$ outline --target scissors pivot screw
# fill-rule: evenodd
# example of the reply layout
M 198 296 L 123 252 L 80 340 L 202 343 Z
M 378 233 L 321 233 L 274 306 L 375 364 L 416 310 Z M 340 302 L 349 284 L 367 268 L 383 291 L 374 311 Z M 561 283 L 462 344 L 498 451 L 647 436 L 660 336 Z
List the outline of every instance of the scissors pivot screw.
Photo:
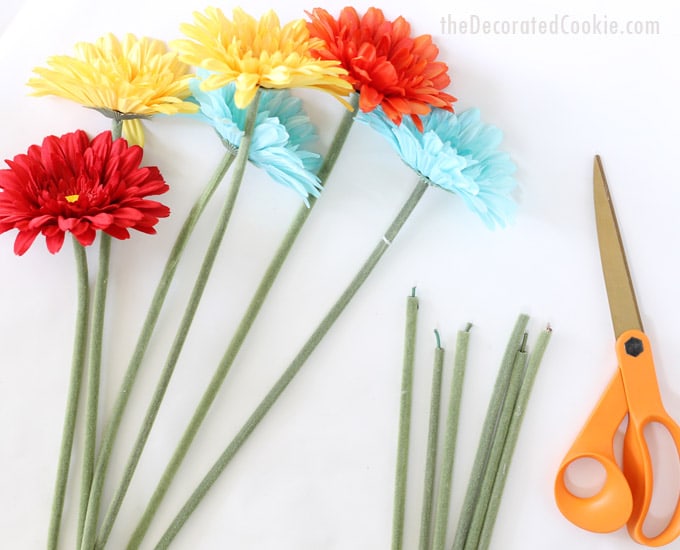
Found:
M 624 345 L 626 353 L 630 356 L 635 357 L 641 354 L 644 350 L 643 344 L 641 340 L 635 337 L 631 337 L 630 339 L 626 341 Z

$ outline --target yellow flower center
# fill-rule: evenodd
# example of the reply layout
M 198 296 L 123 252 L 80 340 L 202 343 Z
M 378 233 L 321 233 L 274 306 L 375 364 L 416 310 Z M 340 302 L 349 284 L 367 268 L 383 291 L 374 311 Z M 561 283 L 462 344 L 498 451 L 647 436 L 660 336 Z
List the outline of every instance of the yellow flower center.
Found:
M 72 195 L 67 195 L 65 196 L 65 200 L 70 203 L 74 203 L 78 201 L 79 197 L 79 194 L 74 194 Z

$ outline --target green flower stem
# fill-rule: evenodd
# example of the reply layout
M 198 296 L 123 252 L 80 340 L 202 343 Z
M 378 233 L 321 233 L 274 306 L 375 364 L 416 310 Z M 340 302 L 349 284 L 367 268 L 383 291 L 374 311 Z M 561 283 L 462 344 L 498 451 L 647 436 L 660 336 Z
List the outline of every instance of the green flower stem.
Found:
M 166 549 L 187 520 L 237 452 L 297 374 L 317 346 L 368 277 L 401 229 L 429 185 L 426 180 L 421 179 L 386 232 L 348 286 L 325 316 L 296 356 L 251 415 L 237 434 L 203 479 L 171 523 L 156 546 L 156 550 Z
M 123 125 L 123 119 L 116 117 L 112 123 L 112 127 L 111 132 L 112 142 L 122 137 Z
M 316 198 L 310 196 L 309 207 L 301 206 L 286 233 L 280 245 L 265 272 L 232 338 L 170 460 L 135 530 L 131 544 L 139 544 L 145 535 L 162 499 L 170 486 L 224 381 L 236 357 L 296 239 L 309 216 L 312 208 L 316 203 Z M 320 182 L 324 186 L 333 168 L 352 126 L 355 114 L 351 111 L 346 111 L 341 122 L 318 174 Z M 126 470 L 131 477 L 135 464 L 131 459 Z M 358 97 L 356 93 L 352 99 L 353 108 L 357 107 Z
M 412 295 L 407 298 L 407 307 L 404 344 L 401 388 L 400 395 L 400 407 L 395 479 L 393 506 L 392 535 L 391 550 L 401 550 L 403 546 L 403 538 L 408 466 L 411 416 L 413 379 L 416 338 L 416 330 L 418 306 L 418 300 L 413 289 Z
M 249 150 L 256 123 L 257 109 L 260 95 L 259 91 L 249 105 L 244 126 L 244 131 L 235 160 L 235 166 L 230 186 L 222 208 L 185 310 L 161 374 L 161 380 L 155 390 L 124 475 L 120 493 L 116 494 L 104 527 L 105 539 L 110 531 L 152 426 L 191 327 L 228 225 L 241 185 L 248 161 Z M 103 542 L 95 546 L 103 546 Z
M 481 531 L 487 511 L 489 501 L 498 469 L 504 445 L 527 362 L 528 353 L 525 348 L 526 334 L 520 350 L 516 354 L 511 374 L 503 404 L 499 413 L 497 424 L 490 450 L 485 472 L 479 489 L 479 493 L 465 545 L 466 550 L 477 550 Z
M 453 373 L 451 383 L 447 415 L 444 446 L 440 475 L 440 480 L 434 524 L 432 550 L 444 550 L 446 542 L 447 529 L 450 504 L 454 461 L 462 396 L 462 391 L 466 369 L 470 335 L 472 325 L 468 324 L 465 329 L 458 332 L 456 342 Z
M 74 251 L 76 263 L 77 279 L 77 306 L 75 331 L 70 378 L 59 458 L 47 542 L 47 550 L 56 550 L 58 542 L 73 444 L 78 404 L 86 355 L 89 305 L 89 287 L 87 259 L 84 247 L 74 239 Z
M 95 547 L 102 548 L 107 540 L 119 511 L 152 428 L 191 327 L 224 237 L 238 195 L 248 161 L 249 147 L 255 127 L 258 103 L 260 96 L 259 92 L 249 105 L 244 126 L 244 131 L 235 161 L 235 167 L 230 187 L 216 224 L 214 231 L 176 334 L 133 447 L 125 467 L 122 480 L 118 486 L 103 521 L 102 526 L 97 536 Z
M 99 400 L 104 325 L 106 301 L 108 286 L 111 245 L 111 237 L 103 232 L 101 238 L 99 257 L 98 273 L 94 291 L 94 309 L 92 313 L 92 323 L 88 364 L 86 402 L 86 412 L 82 477 L 77 537 L 77 547 L 80 548 L 87 514 L 87 510 L 93 477 L 96 455 L 96 446 Z M 123 122 L 121 118 L 115 117 L 112 123 L 111 138 L 113 142 L 122 137 Z
M 106 299 L 108 288 L 109 271 L 111 248 L 111 236 L 102 232 L 101 237 L 97 279 L 95 283 L 89 353 L 87 372 L 87 384 L 85 412 L 85 429 L 83 455 L 83 463 L 77 536 L 77 548 L 80 548 L 86 519 L 95 463 L 100 383 Z M 122 136 L 123 119 L 115 118 L 112 124 L 111 136 L 113 142 Z
M 441 405 L 441 393 L 444 359 L 445 351 L 440 345 L 439 333 L 435 331 L 437 342 L 434 353 L 434 358 L 432 382 L 426 460 L 420 534 L 419 545 L 419 550 L 430 550 L 432 516 L 434 497 L 435 476 Z
M 452 550 L 464 550 L 479 493 L 479 489 L 483 479 L 492 443 L 494 431 L 511 375 L 517 352 L 520 348 L 526 326 L 529 319 L 527 315 L 521 314 L 517 320 L 506 348 L 488 407 L 473 465 L 457 527 Z
M 77 537 L 78 544 L 82 540 L 95 462 L 101 367 L 106 299 L 108 286 L 111 244 L 111 236 L 101 232 L 97 280 L 95 284 L 94 293 L 89 355 L 87 371 L 87 380 L 84 447 L 81 490 Z
M 207 184 L 193 206 L 180 230 L 169 255 L 148 310 L 147 314 L 114 404 L 112 414 L 104 429 L 100 450 L 96 461 L 84 530 L 91 532 L 87 537 L 92 537 L 92 530 L 96 528 L 97 519 L 91 510 L 99 508 L 105 477 L 113 447 L 130 394 L 166 297 L 188 240 L 206 206 L 234 160 L 235 153 L 227 151 Z
M 483 526 L 479 538 L 478 549 L 484 550 L 489 547 L 493 529 L 500 505 L 502 495 L 520 430 L 522 422 L 537 373 L 552 333 L 552 329 L 548 328 L 539 334 L 535 347 L 529 358 L 528 363 L 513 412 L 511 421 L 504 444 L 499 466 L 494 482 Z

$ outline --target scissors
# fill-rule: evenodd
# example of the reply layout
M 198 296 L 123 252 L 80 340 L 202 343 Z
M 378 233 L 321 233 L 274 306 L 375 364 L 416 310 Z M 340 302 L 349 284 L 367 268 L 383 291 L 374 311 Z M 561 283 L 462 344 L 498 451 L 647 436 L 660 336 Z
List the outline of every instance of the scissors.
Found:
M 644 437 L 644 428 L 652 422 L 659 423 L 669 432 L 680 457 L 680 428 L 664 409 L 656 377 L 650 342 L 644 332 L 610 195 L 600 158 L 596 155 L 594 163 L 594 199 L 598 239 L 605 282 L 616 340 L 615 348 L 619 368 L 560 466 L 555 485 L 555 500 L 562 514 L 573 523 L 587 530 L 603 533 L 612 532 L 626 525 L 631 538 L 642 545 L 661 546 L 672 542 L 680 533 L 680 499 L 676 504 L 672 517 L 662 532 L 649 537 L 642 531 L 651 504 L 653 488 L 653 470 L 649 449 Z M 598 494 L 586 497 L 576 496 L 570 492 L 565 482 L 566 469 L 575 461 L 583 458 L 594 459 L 604 468 L 606 479 Z M 619 427 L 627 414 L 628 423 L 623 442 L 623 456 L 622 467 L 617 463 L 614 452 L 614 439 Z

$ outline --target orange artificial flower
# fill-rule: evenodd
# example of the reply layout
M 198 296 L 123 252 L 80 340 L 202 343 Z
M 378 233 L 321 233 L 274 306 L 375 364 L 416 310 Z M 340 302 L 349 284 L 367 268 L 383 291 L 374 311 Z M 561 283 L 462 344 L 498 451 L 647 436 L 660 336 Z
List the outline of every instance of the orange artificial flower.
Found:
M 372 7 L 361 17 L 353 7 L 345 7 L 336 20 L 323 8 L 315 8 L 309 16 L 311 20 L 308 24 L 310 35 L 325 41 L 325 48 L 317 48 L 313 52 L 322 59 L 339 61 L 349 74 L 347 78 L 360 95 L 359 106 L 362 111 L 370 112 L 379 105 L 393 122 L 400 124 L 403 116 L 410 116 L 422 132 L 422 123 L 418 115 L 425 115 L 434 107 L 452 111 L 451 103 L 457 99 L 443 91 L 450 83 L 447 64 L 436 60 L 439 50 L 433 43 L 430 35 L 422 35 L 414 38 L 410 36 L 410 24 L 402 17 L 388 22 L 380 9 Z

